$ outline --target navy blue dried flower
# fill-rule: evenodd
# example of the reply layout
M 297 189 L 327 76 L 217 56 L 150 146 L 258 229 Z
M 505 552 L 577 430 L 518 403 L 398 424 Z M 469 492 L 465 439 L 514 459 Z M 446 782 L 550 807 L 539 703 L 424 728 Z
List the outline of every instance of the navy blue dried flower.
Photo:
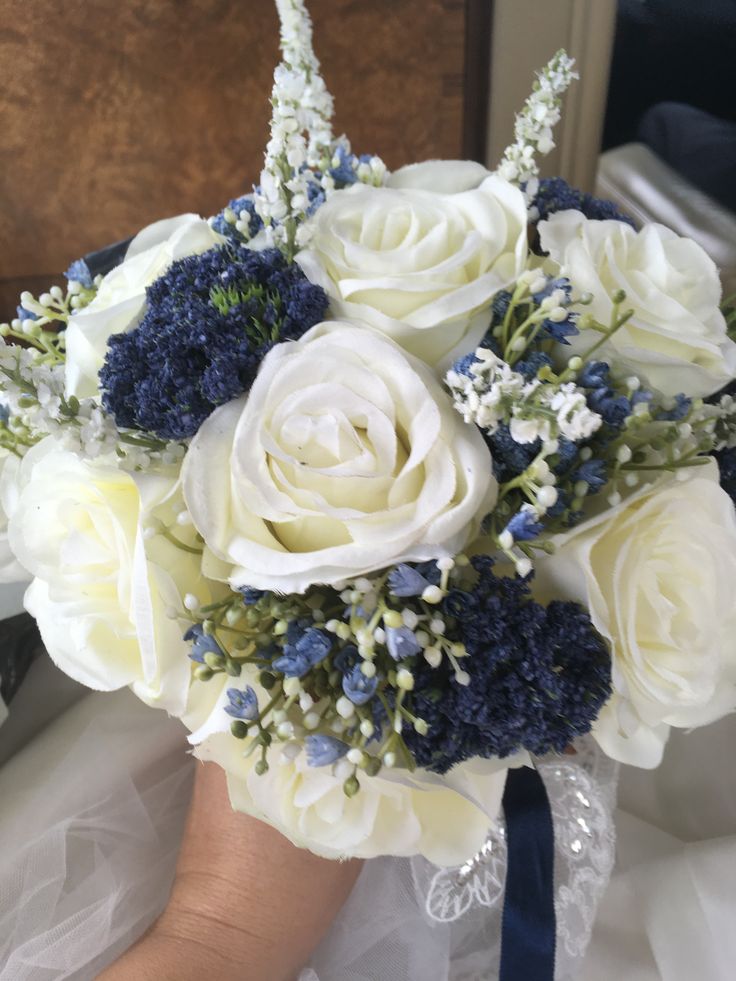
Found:
M 727 492 L 736 506 L 736 448 L 732 448 L 721 451 L 715 454 L 719 466 L 721 487 Z
M 411 696 L 411 710 L 430 724 L 427 736 L 406 730 L 404 739 L 417 764 L 443 774 L 455 764 L 473 756 L 502 758 L 522 749 L 540 755 L 553 750 L 560 752 L 577 736 L 588 731 L 611 692 L 611 662 L 607 646 L 593 628 L 588 614 L 576 603 L 556 601 L 545 607 L 531 599 L 527 580 L 498 578 L 493 573 L 493 560 L 484 556 L 471 560 L 479 579 L 472 589 L 454 590 L 442 604 L 446 617 L 452 617 L 452 633 L 466 645 L 469 655 L 462 663 L 471 680 L 467 686 L 460 685 L 446 662 L 434 669 L 419 661 L 414 669 L 415 688 Z
M 590 409 L 600 414 L 607 425 L 616 428 L 621 428 L 625 420 L 632 412 L 632 403 L 626 396 L 615 393 L 609 384 L 610 367 L 607 363 L 600 361 L 594 361 L 585 365 L 578 379 L 578 384 L 586 390 L 586 400 Z
M 547 354 L 541 351 L 529 350 L 525 357 L 514 364 L 514 369 L 523 375 L 526 381 L 533 381 L 537 376 L 540 370 L 545 367 L 551 367 L 552 363 L 551 357 Z
M 265 355 L 277 342 L 296 339 L 324 317 L 328 301 L 323 289 L 310 283 L 297 265 L 288 263 L 276 248 L 260 252 L 225 245 L 178 261 L 146 290 L 147 308 L 141 324 L 129 333 L 112 335 L 100 377 L 105 408 L 113 414 L 118 426 L 146 430 L 168 440 L 192 437 L 214 409 L 248 390 Z
M 508 425 L 502 423 L 494 434 L 485 436 L 491 451 L 494 475 L 500 483 L 505 483 L 517 476 L 528 468 L 537 455 L 541 444 L 539 440 L 529 444 L 519 444 L 511 437 Z
M 556 212 L 570 209 L 581 211 L 587 218 L 597 220 L 617 220 L 636 228 L 634 221 L 619 209 L 614 202 L 596 198 L 592 195 L 573 188 L 560 177 L 540 179 L 537 193 L 530 206 L 537 209 L 540 222 Z

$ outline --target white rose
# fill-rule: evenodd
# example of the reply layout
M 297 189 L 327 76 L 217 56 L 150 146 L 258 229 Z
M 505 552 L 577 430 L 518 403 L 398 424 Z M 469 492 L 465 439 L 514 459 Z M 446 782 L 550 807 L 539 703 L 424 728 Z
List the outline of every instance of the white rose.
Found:
M 8 522 L 16 508 L 20 490 L 21 458 L 7 450 L 0 450 L 0 583 L 9 583 L 28 582 L 31 578 L 27 571 L 20 564 L 11 548 L 8 536 Z
M 382 336 L 355 326 L 332 323 L 318 325 L 299 341 L 276 345 L 264 360 L 250 393 L 219 408 L 207 419 L 191 443 L 182 468 L 184 495 L 193 519 L 210 552 L 204 555 L 207 574 L 234 584 L 286 592 L 303 592 L 311 583 L 329 584 L 401 561 L 419 561 L 454 553 L 463 547 L 476 523 L 493 507 L 497 490 L 488 449 L 476 428 L 464 424 L 428 368 Z
M 310 221 L 310 246 L 296 257 L 309 279 L 323 287 L 330 298 L 334 318 L 355 318 L 390 336 L 409 352 L 443 369 L 457 357 L 475 348 L 488 327 L 490 301 L 495 294 L 518 277 L 527 258 L 527 215 L 523 196 L 517 188 L 495 176 L 488 176 L 476 187 L 480 164 L 435 161 L 392 175 L 393 186 L 375 188 L 359 185 L 334 193 Z
M 722 387 L 736 375 L 736 345 L 727 336 L 725 319 L 720 311 L 721 286 L 716 266 L 696 242 L 679 236 L 660 224 L 649 224 L 637 233 L 629 225 L 615 220 L 599 221 L 586 219 L 579 211 L 559 212 L 539 225 L 541 244 L 573 284 L 577 292 L 590 291 L 594 301 L 585 309 L 606 326 L 610 323 L 613 306 L 610 296 L 621 288 L 626 292 L 625 308 L 634 310 L 633 316 L 600 351 L 600 356 L 622 370 L 632 371 L 668 397 L 681 393 L 692 397 L 709 395 Z M 573 339 L 565 354 L 585 353 L 599 336 L 584 330 Z
M 270 823 L 296 844 L 328 858 L 423 855 L 437 865 L 450 866 L 464 862 L 479 850 L 499 812 L 508 767 L 524 762 L 522 757 L 501 761 L 475 759 L 460 764 L 441 777 L 426 771 L 391 770 L 374 777 L 360 776 L 361 790 L 351 799 L 343 791 L 344 776 L 339 766 L 309 767 L 303 749 L 295 759 L 280 758 L 281 749 L 276 743 L 270 751 L 268 772 L 258 776 L 254 768 L 261 754 L 243 755 L 243 743 L 229 734 L 230 719 L 224 710 L 227 688 L 252 685 L 262 706 L 268 699 L 253 677 L 245 676 L 222 683 L 220 696 L 213 704 L 210 692 L 203 691 L 213 683 L 194 683 L 188 725 L 197 717 L 197 698 L 205 700 L 202 726 L 189 737 L 199 758 L 216 762 L 226 770 L 232 807 Z
M 183 626 L 166 615 L 170 608 L 181 610 L 183 592 L 197 593 L 203 603 L 209 600 L 207 585 L 201 578 L 200 556 L 180 549 L 158 534 L 146 539 L 143 528 L 161 518 L 167 525 L 184 504 L 177 498 L 175 478 L 127 473 L 106 462 L 90 463 L 61 448 L 50 436 L 38 447 L 31 477 L 23 488 L 9 526 L 10 542 L 20 561 L 35 577 L 26 593 L 25 606 L 36 619 L 45 645 L 55 663 L 74 679 L 94 689 L 107 691 L 130 685 L 141 699 L 177 715 L 184 710 L 190 679 L 189 645 L 183 641 Z M 176 527 L 176 534 L 183 539 L 187 530 Z
M 98 396 L 98 374 L 106 358 L 108 340 L 111 335 L 130 331 L 138 325 L 144 312 L 146 288 L 162 275 L 175 260 L 202 253 L 225 241 L 206 221 L 194 214 L 186 214 L 154 223 L 140 232 L 129 245 L 125 260 L 105 276 L 93 301 L 71 317 L 66 332 L 66 395 L 82 398 Z
M 388 175 L 385 183 L 387 187 L 398 189 L 415 189 L 424 190 L 437 194 L 452 194 L 475 189 L 492 173 L 480 163 L 468 160 L 429 160 L 404 166 Z
M 736 609 L 733 602 L 733 584 L 736 580 L 736 517 L 731 499 L 719 486 L 717 466 L 713 463 L 691 472 L 683 482 L 672 480 L 644 489 L 615 507 L 557 539 L 558 552 L 537 562 L 536 588 L 551 596 L 579 600 L 589 609 L 593 624 L 612 646 L 614 694 L 602 711 L 592 731 L 605 753 L 618 760 L 649 768 L 659 764 L 670 727 L 689 728 L 711 723 L 736 707 Z

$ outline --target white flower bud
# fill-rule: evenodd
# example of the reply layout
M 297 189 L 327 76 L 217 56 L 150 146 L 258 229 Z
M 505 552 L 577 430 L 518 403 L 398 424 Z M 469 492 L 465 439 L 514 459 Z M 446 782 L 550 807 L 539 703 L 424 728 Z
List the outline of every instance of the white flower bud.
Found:
M 355 707 L 352 701 L 343 695 L 337 701 L 335 707 L 340 717 L 344 719 L 349 719 L 355 714 Z
M 554 506 L 558 498 L 558 493 L 555 487 L 549 485 L 545 485 L 539 489 L 537 496 L 537 500 L 540 506 L 545 509 L 548 509 Z
M 424 657 L 426 661 L 431 667 L 436 668 L 439 666 L 442 660 L 442 650 L 438 647 L 433 646 L 431 647 L 427 647 L 424 651 Z

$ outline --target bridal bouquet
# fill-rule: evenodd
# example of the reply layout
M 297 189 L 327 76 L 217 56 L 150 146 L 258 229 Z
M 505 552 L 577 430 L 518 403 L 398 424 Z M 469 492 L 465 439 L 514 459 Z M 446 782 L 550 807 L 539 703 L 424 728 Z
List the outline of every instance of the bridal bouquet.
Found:
M 66 287 L 21 297 L 16 320 L 0 326 L 2 577 L 29 581 L 25 600 L 52 658 L 67 674 L 96 690 L 130 687 L 142 700 L 184 720 L 196 755 L 226 769 L 233 807 L 265 819 L 297 843 L 328 857 L 422 854 L 440 866 L 460 864 L 479 849 L 497 815 L 509 771 L 566 748 L 587 731 L 612 759 L 656 767 L 671 728 L 708 724 L 736 707 L 736 521 L 732 496 L 736 489 L 736 349 L 715 266 L 699 246 L 655 223 L 639 229 L 613 206 L 555 180 L 539 180 L 535 156 L 548 151 L 573 64 L 561 51 L 542 72 L 516 123 L 515 140 L 494 172 L 473 161 L 427 161 L 388 173 L 378 156 L 358 156 L 331 130 L 332 100 L 320 77 L 303 0 L 280 0 L 283 61 L 275 72 L 271 132 L 259 185 L 208 221 L 188 214 L 148 226 L 105 269 L 94 256 L 71 264 Z

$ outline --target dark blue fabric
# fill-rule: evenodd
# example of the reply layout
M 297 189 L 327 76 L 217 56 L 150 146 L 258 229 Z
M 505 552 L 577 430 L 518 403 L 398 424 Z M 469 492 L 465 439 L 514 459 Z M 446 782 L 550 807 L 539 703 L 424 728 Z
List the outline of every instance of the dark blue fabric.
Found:
M 538 771 L 528 766 L 509 770 L 503 801 L 506 825 L 508 864 L 502 926 L 500 981 L 554 981 L 556 927 L 554 904 L 554 833 L 552 817 L 546 790 Z
M 127 239 L 113 244 L 88 254 L 83 257 L 91 273 L 93 278 L 98 275 L 105 275 L 122 262 L 132 238 Z

